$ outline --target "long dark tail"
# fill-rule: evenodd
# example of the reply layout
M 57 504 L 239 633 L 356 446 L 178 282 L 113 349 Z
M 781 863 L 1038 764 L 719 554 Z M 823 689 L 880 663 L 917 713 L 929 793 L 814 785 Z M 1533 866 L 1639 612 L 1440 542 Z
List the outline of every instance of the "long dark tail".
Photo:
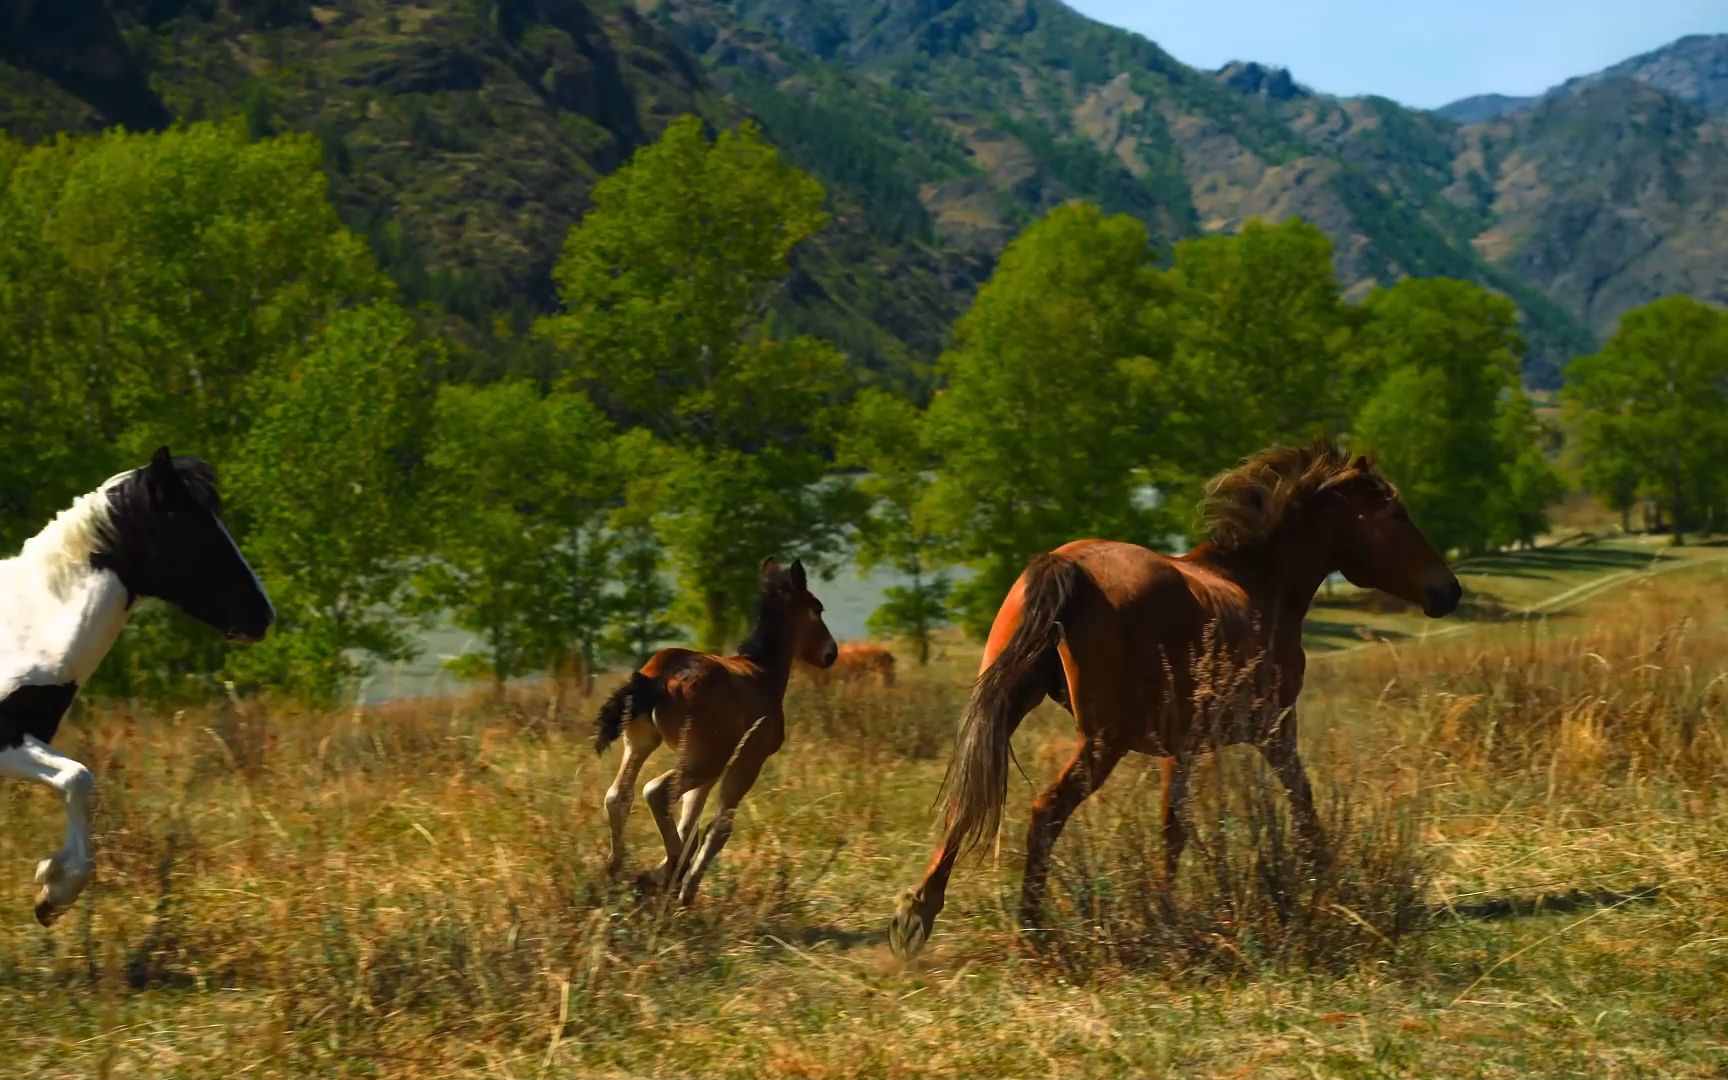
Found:
M 603 703 L 595 721 L 595 749 L 597 754 L 603 753 L 622 733 L 626 724 L 632 720 L 650 715 L 663 696 L 662 688 L 656 679 L 637 671 Z
M 1061 619 L 1075 592 L 1086 581 L 1084 571 L 1069 558 L 1047 552 L 1032 559 L 1023 575 L 1026 583 L 1019 626 L 1003 650 L 977 680 L 956 737 L 955 751 L 937 799 L 946 803 L 947 843 L 957 846 L 957 855 L 964 855 L 996 833 L 1006 795 L 1011 735 L 1018 723 L 1046 692 L 1050 663 L 1059 662 L 1053 652 L 1062 635 Z

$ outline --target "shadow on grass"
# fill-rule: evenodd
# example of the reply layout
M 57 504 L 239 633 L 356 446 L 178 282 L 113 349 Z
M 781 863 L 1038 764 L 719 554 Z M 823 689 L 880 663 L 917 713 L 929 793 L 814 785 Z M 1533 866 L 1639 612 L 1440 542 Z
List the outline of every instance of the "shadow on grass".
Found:
M 1556 573 L 1569 571 L 1629 569 L 1643 567 L 1664 557 L 1650 552 L 1618 548 L 1582 548 L 1546 548 L 1533 551 L 1498 553 L 1469 558 L 1456 564 L 1455 569 L 1465 575 L 1490 574 L 1503 577 L 1546 578 Z
M 1637 903 L 1651 903 L 1660 897 L 1663 891 L 1660 885 L 1643 885 L 1624 891 L 1574 889 L 1566 892 L 1504 897 L 1468 904 L 1452 904 L 1436 905 L 1430 908 L 1429 916 L 1435 926 L 1472 920 L 1484 921 L 1545 915 L 1566 914 L 1596 908 L 1608 908 Z

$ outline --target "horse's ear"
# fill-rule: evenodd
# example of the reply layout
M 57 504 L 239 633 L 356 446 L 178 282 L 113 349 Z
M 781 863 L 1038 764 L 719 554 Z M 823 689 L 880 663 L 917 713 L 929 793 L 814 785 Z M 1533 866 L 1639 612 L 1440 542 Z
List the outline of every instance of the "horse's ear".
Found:
M 1365 473 L 1371 472 L 1373 468 L 1373 464 L 1369 457 L 1365 455 L 1358 455 L 1352 463 L 1352 468 L 1357 471 Z
M 795 587 L 800 590 L 807 590 L 807 579 L 805 569 L 800 559 L 793 562 L 790 568 L 791 578 Z
M 761 577 L 766 580 L 779 570 L 779 564 L 775 556 L 766 557 L 761 565 Z
M 181 489 L 183 485 L 168 447 L 164 445 L 157 448 L 145 470 L 147 479 L 151 485 L 159 490 L 167 492 Z

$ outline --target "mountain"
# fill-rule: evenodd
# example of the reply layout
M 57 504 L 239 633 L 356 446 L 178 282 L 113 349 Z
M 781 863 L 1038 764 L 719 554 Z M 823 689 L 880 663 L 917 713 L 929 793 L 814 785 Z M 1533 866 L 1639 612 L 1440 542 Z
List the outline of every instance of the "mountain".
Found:
M 1591 345 L 1592 335 L 1572 314 L 1479 254 L 1470 242 L 1494 216 L 1476 195 L 1453 199 L 1458 125 L 1380 98 L 1338 99 L 1313 93 L 1281 70 L 1240 62 L 1211 73 L 1188 68 L 1140 36 L 1096 23 L 1051 0 L 643 0 L 643 9 L 704 61 L 717 88 L 763 119 L 791 156 L 835 188 L 860 190 L 862 203 L 924 231 L 943 247 L 992 256 L 1028 219 L 1069 198 L 1085 197 L 1144 219 L 1159 246 L 1199 233 L 1234 230 L 1250 219 L 1305 215 L 1334 237 L 1340 273 L 1353 296 L 1405 274 L 1443 274 L 1479 280 L 1516 298 L 1526 316 L 1532 381 L 1551 385 L 1565 356 Z
M 1509 113 L 1470 124 L 1375 97 L 1338 98 L 1315 92 L 1284 70 L 1241 61 L 1209 73 L 1185 66 L 1145 38 L 1089 20 L 1054 0 L 431 0 L 409 5 L 370 0 L 0 0 L 0 128 L 30 140 L 113 121 L 147 129 L 171 118 L 243 117 L 254 131 L 311 130 L 324 139 L 333 199 L 408 293 L 486 327 L 499 309 L 524 318 L 553 304 L 547 270 L 594 182 L 684 111 L 720 126 L 753 115 L 788 156 L 829 188 L 833 225 L 801 254 L 780 310 L 786 324 L 838 340 L 868 377 L 927 387 L 929 362 L 1006 242 L 1036 216 L 1075 197 L 1141 218 L 1162 250 L 1181 238 L 1300 213 L 1334 237 L 1338 271 L 1352 297 L 1405 274 L 1462 276 L 1508 294 L 1519 304 L 1530 345 L 1526 378 L 1550 387 L 1566 357 L 1593 345 L 1633 303 L 1675 290 L 1722 301 L 1723 137 L 1712 39 L 1687 39 Z
M 1665 46 L 1625 60 L 1595 73 L 1574 77 L 1540 95 L 1514 96 L 1491 93 L 1466 97 L 1434 110 L 1442 115 L 1467 124 L 1492 119 L 1554 97 L 1572 95 L 1601 82 L 1623 79 L 1632 79 L 1709 110 L 1728 110 L 1728 34 L 1704 35 L 1687 35 Z
M 1517 96 L 1494 93 L 1488 93 L 1464 97 L 1433 110 L 1440 115 L 1464 124 L 1470 124 L 1492 119 L 1524 107 L 1538 100 L 1540 95 Z
M 1728 237 L 1728 118 L 1670 95 L 1648 84 L 1623 78 L 1585 83 L 1570 93 L 1460 132 L 1458 163 L 1475 166 L 1491 188 L 1492 221 L 1472 238 L 1476 251 L 1489 262 L 1537 288 L 1600 335 L 1609 334 L 1622 312 L 1666 294 L 1681 293 L 1721 302 L 1728 298 L 1728 266 L 1720 256 Z M 1458 181 L 1446 193 L 1451 199 L 1471 199 L 1473 181 Z

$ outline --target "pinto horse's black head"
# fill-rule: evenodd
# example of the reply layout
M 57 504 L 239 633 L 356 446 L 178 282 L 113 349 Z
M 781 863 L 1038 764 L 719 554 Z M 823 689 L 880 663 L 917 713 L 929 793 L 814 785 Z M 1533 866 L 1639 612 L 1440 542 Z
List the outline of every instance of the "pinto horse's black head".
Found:
M 261 641 L 274 619 L 274 611 L 262 587 L 220 519 L 214 469 L 197 458 L 171 458 L 167 447 L 160 447 L 145 467 L 123 475 L 106 487 L 109 515 L 99 548 L 92 556 L 92 566 L 114 572 L 133 596 L 161 598 L 225 634 L 231 642 Z

